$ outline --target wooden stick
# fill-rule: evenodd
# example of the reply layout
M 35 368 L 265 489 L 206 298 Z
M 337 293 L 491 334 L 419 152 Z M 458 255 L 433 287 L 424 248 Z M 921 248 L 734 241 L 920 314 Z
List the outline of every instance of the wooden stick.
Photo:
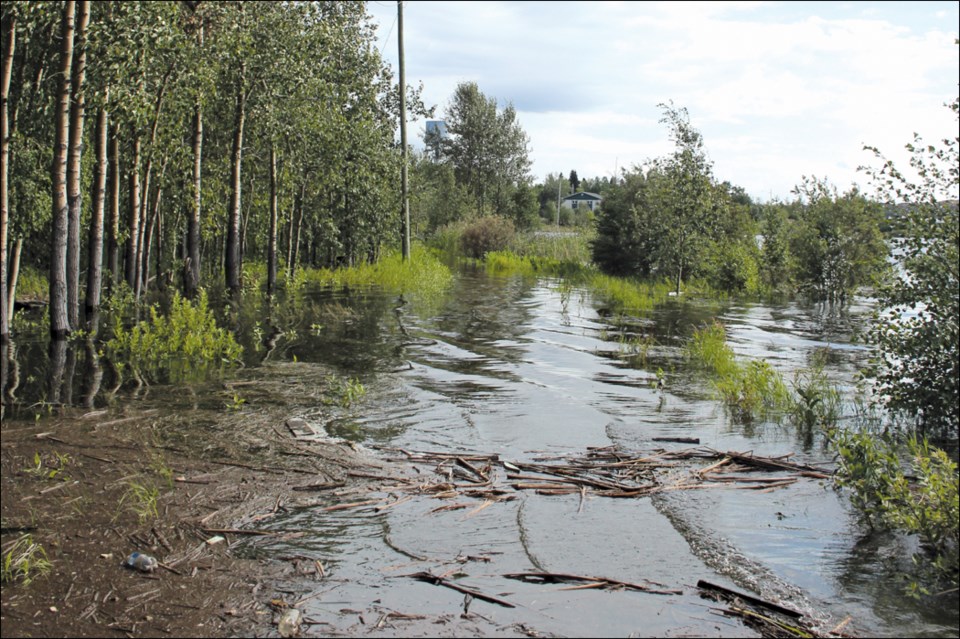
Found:
M 475 598 L 509 608 L 515 608 L 515 605 L 505 600 L 494 597 L 473 589 L 467 588 L 443 578 L 432 574 L 428 572 L 419 572 L 403 576 L 414 578 L 425 582 L 443 586 L 465 594 L 468 594 Z
M 754 596 L 732 590 L 701 579 L 697 583 L 697 587 L 702 590 L 712 591 L 721 595 L 726 598 L 737 598 L 743 601 L 766 608 L 796 619 L 802 617 L 801 613 Z

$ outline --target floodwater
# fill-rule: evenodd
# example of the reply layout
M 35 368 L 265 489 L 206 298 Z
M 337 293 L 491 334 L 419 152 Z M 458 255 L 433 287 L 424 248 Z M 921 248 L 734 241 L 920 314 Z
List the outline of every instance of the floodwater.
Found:
M 250 544 L 249 553 L 265 557 L 298 556 L 322 561 L 328 578 L 285 584 L 303 603 L 306 618 L 324 624 L 308 629 L 308 634 L 571 636 L 755 636 L 754 631 L 716 612 L 716 604 L 700 597 L 695 585 L 701 579 L 785 603 L 829 629 L 852 616 L 844 632 L 873 636 L 958 636 L 957 595 L 941 607 L 911 600 L 898 576 L 910 551 L 909 540 L 866 534 L 842 496 L 826 481 L 809 479 L 768 492 L 735 489 L 663 492 L 651 497 L 619 499 L 519 492 L 514 500 L 435 512 L 444 503 L 427 493 L 383 510 L 296 510 L 273 519 L 271 527 L 308 532 L 291 542 Z M 631 454 L 690 447 L 653 438 L 696 437 L 709 448 L 768 456 L 793 454 L 793 461 L 832 468 L 832 460 L 817 436 L 800 433 L 786 422 L 742 423 L 714 398 L 708 379 L 685 362 L 681 348 L 694 329 L 716 318 L 726 326 L 729 342 L 740 357 L 765 359 L 788 379 L 820 354 L 830 376 L 851 393 L 867 351 L 855 344 L 855 331 L 871 309 L 866 301 L 843 306 L 677 300 L 642 317 L 614 317 L 587 292 L 547 279 L 491 276 L 481 271 L 464 271 L 443 300 L 420 300 L 373 294 L 347 296 L 318 291 L 304 297 L 295 320 L 274 318 L 270 326 L 256 313 L 239 319 L 252 359 L 328 363 L 364 384 L 367 395 L 347 409 L 319 406 L 296 414 L 332 436 L 353 440 L 380 455 L 401 459 L 404 451 L 492 454 L 516 462 L 586 453 L 589 448 L 615 446 Z M 683 591 L 678 595 L 587 589 L 574 590 L 504 578 L 524 570 L 595 576 Z M 406 577 L 421 570 L 447 575 L 461 585 L 511 602 L 513 609 L 474 599 L 463 617 L 464 594 Z M 250 346 L 275 324 L 281 325 L 268 353 Z M 425 616 L 428 622 L 382 617 L 390 612 Z M 417 463 L 416 471 L 437 481 L 430 463 Z M 660 370 L 666 387 L 655 388 Z M 678 474 L 700 467 L 693 461 Z

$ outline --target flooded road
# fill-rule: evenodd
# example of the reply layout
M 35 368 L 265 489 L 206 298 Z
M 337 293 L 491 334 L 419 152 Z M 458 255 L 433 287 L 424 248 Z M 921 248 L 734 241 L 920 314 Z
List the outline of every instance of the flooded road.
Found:
M 264 538 L 246 544 L 245 554 L 272 559 L 295 557 L 324 565 L 324 579 L 293 578 L 283 586 L 315 624 L 306 633 L 393 636 L 756 636 L 753 630 L 717 612 L 717 603 L 700 597 L 695 584 L 701 579 L 784 603 L 830 629 L 851 616 L 846 632 L 872 636 L 957 636 L 956 597 L 941 609 L 908 599 L 896 575 L 910 556 L 897 539 L 865 536 L 845 501 L 826 480 L 810 479 L 772 490 L 685 490 L 625 499 L 518 491 L 513 499 L 490 503 L 458 496 L 464 508 L 442 509 L 451 502 L 423 493 L 389 506 L 339 510 L 293 509 L 279 514 L 263 527 L 305 533 L 289 541 Z M 729 342 L 740 357 L 766 360 L 789 379 L 820 356 L 830 377 L 850 391 L 867 352 L 852 339 L 859 322 L 870 310 L 866 303 L 838 307 L 681 300 L 640 317 L 616 317 L 586 291 L 553 280 L 496 276 L 469 270 L 458 275 L 449 294 L 441 300 L 402 299 L 376 294 L 347 296 L 322 290 L 308 295 L 287 319 L 253 313 L 239 319 L 252 365 L 262 360 L 328 363 L 365 386 L 365 397 L 346 408 L 320 404 L 295 413 L 330 437 L 344 438 L 411 468 L 416 475 L 436 480 L 435 464 L 404 461 L 406 451 L 496 455 L 512 463 L 583 454 L 590 449 L 610 447 L 636 454 L 691 447 L 654 438 L 698 438 L 704 447 L 771 457 L 792 454 L 791 461 L 833 468 L 820 439 L 783 422 L 742 423 L 715 399 L 708 378 L 685 361 L 682 347 L 695 329 L 716 318 L 726 326 Z M 593 576 L 681 591 L 677 594 L 581 589 L 516 581 L 503 575 L 527 571 Z M 425 570 L 515 605 L 510 609 L 408 577 Z M 708 464 L 692 461 L 664 471 L 683 475 Z M 269 351 L 253 346 L 277 325 Z

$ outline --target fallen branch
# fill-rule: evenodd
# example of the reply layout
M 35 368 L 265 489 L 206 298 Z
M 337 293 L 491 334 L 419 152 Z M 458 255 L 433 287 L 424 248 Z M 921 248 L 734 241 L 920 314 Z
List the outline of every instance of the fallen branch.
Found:
M 793 610 L 748 594 L 739 592 L 712 583 L 702 579 L 697 582 L 697 587 L 702 590 L 708 591 L 715 596 L 727 600 L 738 600 L 782 614 L 795 619 L 802 617 L 802 613 Z
M 560 583 L 581 582 L 587 584 L 576 588 L 629 589 L 653 594 L 674 595 L 682 594 L 682 590 L 669 589 L 659 590 L 646 585 L 599 577 L 594 577 L 559 573 L 537 572 L 527 572 L 523 573 L 509 573 L 502 576 L 530 583 Z M 666 588 L 662 583 L 648 582 L 658 587 Z
M 515 605 L 505 600 L 485 594 L 479 591 L 461 586 L 451 581 L 428 572 L 419 572 L 402 576 L 412 578 L 429 583 L 446 587 L 462 593 L 470 595 L 475 598 L 505 607 L 511 608 L 515 608 Z

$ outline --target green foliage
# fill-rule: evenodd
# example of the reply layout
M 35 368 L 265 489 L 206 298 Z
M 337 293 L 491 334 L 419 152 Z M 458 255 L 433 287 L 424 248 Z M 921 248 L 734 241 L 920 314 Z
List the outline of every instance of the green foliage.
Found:
M 36 477 L 41 477 L 47 479 L 51 479 L 59 478 L 65 481 L 69 479 L 65 476 L 60 476 L 66 468 L 73 461 L 69 454 L 62 454 L 54 451 L 49 455 L 44 458 L 39 451 L 35 453 L 32 466 L 25 468 L 25 472 Z
M 159 516 L 158 511 L 159 490 L 155 485 L 143 483 L 130 479 L 127 483 L 127 490 L 121 498 L 118 505 L 121 510 L 125 506 L 137 515 L 139 522 L 143 524 L 150 520 L 155 519 Z
M 661 236 L 659 232 L 662 221 L 658 215 L 658 204 L 656 200 L 657 185 L 663 178 L 659 172 L 653 171 L 645 172 L 638 166 L 631 171 L 624 173 L 622 181 L 607 191 L 602 209 L 597 218 L 597 235 L 591 244 L 593 262 L 604 272 L 614 276 L 651 277 L 657 268 Z
M 695 331 L 686 346 L 685 352 L 688 359 L 702 366 L 712 373 L 714 387 L 727 406 L 745 420 L 749 420 L 782 410 L 789 405 L 790 396 L 781 374 L 768 363 L 761 360 L 751 360 L 744 364 L 738 362 L 734 352 L 726 342 L 726 333 L 722 324 L 716 322 Z
M 935 583 L 945 581 L 955 587 L 958 581 L 958 528 L 960 524 L 960 506 L 958 502 L 958 466 L 943 450 L 931 448 L 925 440 L 910 438 L 906 444 L 906 450 L 890 436 L 881 436 L 868 432 L 831 429 L 828 434 L 838 456 L 837 483 L 850 491 L 851 501 L 871 527 L 894 530 L 919 537 L 925 554 L 916 558 L 916 564 L 930 573 L 920 578 L 933 579 Z M 927 585 L 913 582 L 911 589 L 914 594 L 930 594 Z
M 329 405 L 338 405 L 343 408 L 349 408 L 366 395 L 366 390 L 362 383 L 356 378 L 349 378 L 345 379 L 336 375 L 330 374 L 325 377 L 324 404 Z
M 530 165 L 528 154 L 528 138 L 517 120 L 515 109 L 511 103 L 499 111 L 496 98 L 485 96 L 474 82 L 463 82 L 458 85 L 446 110 L 445 119 L 449 136 L 436 145 L 442 157 L 450 161 L 454 167 L 458 183 L 464 185 L 475 197 L 477 213 L 482 216 L 490 214 L 510 216 L 523 225 L 528 216 L 526 197 L 522 195 L 519 202 L 512 199 L 516 190 L 527 184 Z
M 376 286 L 384 290 L 399 294 L 413 294 L 424 297 L 438 296 L 448 288 L 452 280 L 450 269 L 438 260 L 435 255 L 421 245 L 413 244 L 410 260 L 403 260 L 399 251 L 391 251 L 375 263 L 364 263 L 354 267 L 337 269 L 307 269 L 298 271 L 294 287 L 299 288 L 308 285 L 326 287 L 359 289 Z
M 941 146 L 927 145 L 918 137 L 907 148 L 912 154 L 910 165 L 920 179 L 908 179 L 887 159 L 881 169 L 867 169 L 882 197 L 890 203 L 899 202 L 906 214 L 902 222 L 902 237 L 895 239 L 895 247 L 902 257 L 895 277 L 879 290 L 879 309 L 867 337 L 877 349 L 877 358 L 870 371 L 887 408 L 911 416 L 922 430 L 944 437 L 957 438 L 960 427 L 960 304 L 960 219 L 957 201 L 960 184 L 960 136 L 942 140 Z M 959 98 L 950 105 L 955 114 L 960 113 Z M 884 159 L 876 149 L 872 149 L 879 159 Z
M 42 546 L 33 541 L 31 534 L 25 534 L 3 545 L 3 566 L 0 575 L 3 583 L 12 583 L 20 580 L 24 585 L 28 585 L 32 580 L 49 572 L 52 567 Z
M 488 252 L 506 249 L 512 241 L 515 233 L 514 225 L 510 220 L 497 216 L 487 216 L 479 219 L 465 228 L 460 237 L 460 243 L 461 249 L 466 256 L 477 259 L 482 259 Z
M 798 427 L 811 431 L 816 428 L 826 429 L 834 427 L 840 418 L 841 410 L 841 395 L 839 389 L 828 378 L 824 369 L 825 361 L 823 356 L 817 355 L 811 368 L 796 371 L 792 382 L 793 394 L 789 403 L 789 411 L 792 422 Z
M 788 234 L 790 222 L 784 207 L 776 205 L 768 205 L 762 208 L 761 230 L 763 237 L 760 261 L 760 276 L 763 290 L 768 293 L 788 292 L 792 286 L 792 260 L 790 255 Z
M 729 293 L 741 293 L 749 295 L 757 295 L 761 289 L 760 271 L 758 261 L 758 250 L 754 244 L 745 242 L 713 242 L 708 245 L 703 263 L 699 266 L 698 271 L 707 281 L 711 288 Z
M 195 303 L 175 294 L 169 314 L 161 315 L 156 306 L 150 307 L 150 319 L 127 329 L 118 321 L 114 323 L 112 338 L 106 343 L 106 352 L 118 367 L 126 366 L 137 379 L 144 382 L 168 381 L 176 382 L 201 380 L 212 374 L 219 374 L 239 363 L 242 350 L 230 332 L 218 327 L 214 317 L 208 306 L 206 294 L 202 293 Z
M 876 284 L 887 271 L 888 250 L 880 229 L 882 210 L 878 203 L 869 201 L 854 188 L 840 196 L 826 181 L 807 178 L 795 191 L 801 198 L 792 208 L 796 216 L 790 238 L 790 254 L 794 261 L 794 282 L 799 291 L 815 299 L 844 300 L 862 287 Z

